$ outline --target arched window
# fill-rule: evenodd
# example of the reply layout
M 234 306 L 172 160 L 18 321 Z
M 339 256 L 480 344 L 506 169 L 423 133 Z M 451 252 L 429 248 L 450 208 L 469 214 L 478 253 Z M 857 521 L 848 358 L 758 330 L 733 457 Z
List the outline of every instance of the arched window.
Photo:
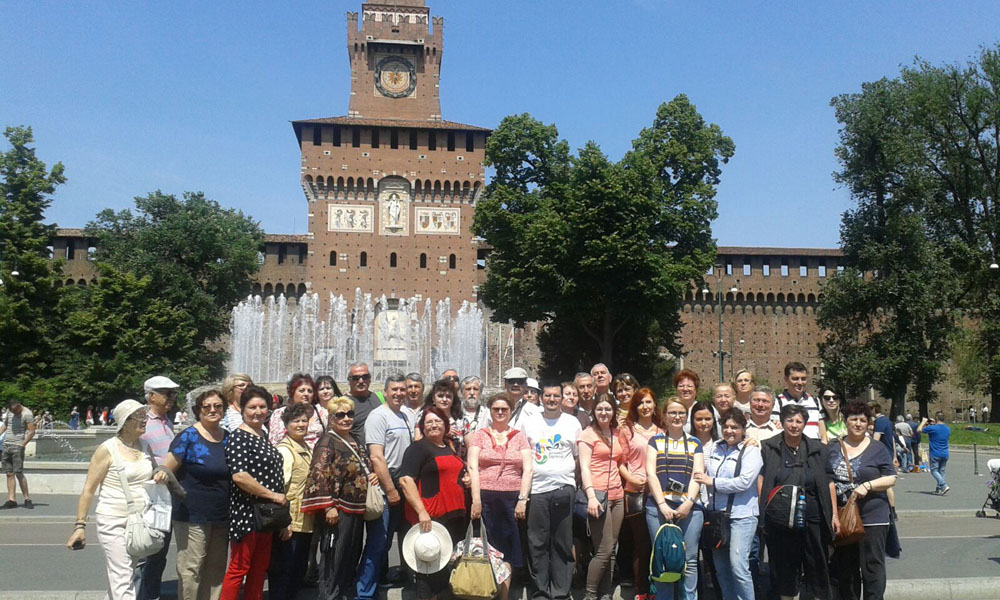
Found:
M 455 254 L 450 254 L 449 257 L 449 269 L 455 269 L 457 261 L 456 256 Z
M 331 251 L 329 255 L 329 262 L 330 266 L 336 266 L 337 264 L 337 252 L 335 251 Z
M 393 251 L 390 255 L 390 267 L 392 268 L 396 268 L 397 266 L 397 254 Z
M 367 267 L 367 261 L 368 257 L 366 252 L 361 252 L 360 255 L 359 266 L 362 267 Z
M 419 260 L 419 264 L 420 268 L 427 268 L 427 257 L 426 253 L 421 253 L 420 256 Z

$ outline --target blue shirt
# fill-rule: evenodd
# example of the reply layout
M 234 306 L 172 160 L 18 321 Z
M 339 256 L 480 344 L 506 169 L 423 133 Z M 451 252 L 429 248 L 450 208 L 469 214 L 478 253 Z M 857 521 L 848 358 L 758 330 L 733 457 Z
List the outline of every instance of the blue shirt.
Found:
M 204 438 L 194 426 L 190 426 L 177 435 L 170 444 L 169 451 L 180 464 L 176 477 L 187 493 L 183 501 L 173 500 L 173 519 L 177 521 L 202 524 L 207 523 L 226 523 L 229 519 L 229 496 L 231 476 L 225 457 L 225 447 L 228 440 L 228 433 L 224 434 L 223 442 L 212 442 Z
M 948 441 L 950 434 L 950 428 L 944 424 L 936 424 L 923 427 L 923 433 L 927 433 L 929 445 L 929 455 L 933 458 L 949 458 Z
M 895 455 L 894 446 L 894 428 L 890 420 L 887 416 L 883 415 L 878 417 L 877 417 L 874 423 L 874 433 L 881 433 L 880 441 L 887 449 L 891 457 Z
M 745 442 L 733 447 L 720 440 L 705 457 L 705 467 L 707 475 L 714 478 L 712 490 L 712 499 L 706 507 L 711 510 L 725 510 L 731 494 L 733 495 L 733 504 L 731 518 L 756 517 L 759 513 L 757 482 L 758 475 L 763 466 L 762 458 L 759 447 L 746 446 L 742 458 L 739 475 L 735 476 L 736 463 Z

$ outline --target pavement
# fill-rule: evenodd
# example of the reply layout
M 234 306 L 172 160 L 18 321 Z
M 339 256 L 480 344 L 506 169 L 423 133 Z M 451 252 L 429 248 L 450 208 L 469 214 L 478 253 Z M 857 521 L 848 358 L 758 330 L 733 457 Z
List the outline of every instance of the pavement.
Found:
M 888 586 L 885 598 L 905 600 L 942 599 L 995 600 L 1000 598 L 1000 521 L 995 510 L 988 509 L 986 518 L 975 517 L 986 499 L 990 476 L 985 466 L 987 458 L 1000 458 L 1000 449 L 980 450 L 978 458 L 980 476 L 974 474 L 973 454 L 954 448 L 947 469 L 947 478 L 952 490 L 945 496 L 933 495 L 934 482 L 929 473 L 903 474 L 896 487 L 898 526 L 903 551 L 901 559 L 887 559 Z M 21 508 L 0 510 L 0 600 L 47 600 L 96 599 L 104 597 L 105 574 L 103 554 L 98 546 L 93 524 L 88 527 L 88 545 L 84 550 L 72 552 L 64 547 L 75 519 L 76 496 L 62 494 L 34 495 L 35 510 Z M 171 550 L 164 576 L 163 597 L 174 597 L 176 593 L 175 551 Z M 384 590 L 388 600 L 412 600 L 412 589 L 390 588 Z M 631 588 L 618 588 L 615 594 L 616 599 L 632 600 Z M 315 590 L 304 590 L 299 599 L 315 597 Z M 512 598 L 524 597 L 523 589 L 514 588 Z M 391 563 L 397 563 L 396 552 L 390 552 Z

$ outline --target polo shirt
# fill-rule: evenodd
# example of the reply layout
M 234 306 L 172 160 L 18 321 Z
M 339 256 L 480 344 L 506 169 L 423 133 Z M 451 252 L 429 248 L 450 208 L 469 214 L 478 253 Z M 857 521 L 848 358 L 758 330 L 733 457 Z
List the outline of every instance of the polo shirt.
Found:
M 148 449 L 155 459 L 158 466 L 161 465 L 167 453 L 174 438 L 173 426 L 173 422 L 165 416 L 158 416 L 151 409 L 147 413 L 147 419 L 145 431 L 139 439 L 144 448 Z
M 745 434 L 747 438 L 755 439 L 756 441 L 761 442 L 777 435 L 782 431 L 780 427 L 774 420 L 770 420 L 761 426 L 756 425 L 751 419 L 748 419 Z
M 819 439 L 819 424 L 823 413 L 817 400 L 805 391 L 797 401 L 791 397 L 787 389 L 777 395 L 775 401 L 772 411 L 772 418 L 780 422 L 780 411 L 783 406 L 790 404 L 796 404 L 805 408 L 808 413 L 808 419 L 805 427 L 803 431 L 803 435 L 815 439 Z

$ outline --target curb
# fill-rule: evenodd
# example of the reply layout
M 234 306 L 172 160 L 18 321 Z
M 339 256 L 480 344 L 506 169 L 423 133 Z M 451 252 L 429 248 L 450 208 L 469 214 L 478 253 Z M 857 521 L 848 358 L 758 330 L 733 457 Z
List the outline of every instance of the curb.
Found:
M 994 600 L 1000 587 L 1000 577 L 977 578 L 888 580 L 884 600 Z M 28 597 L 34 600 L 104 600 L 106 591 L 33 591 L 0 591 L 0 600 L 23 600 Z M 416 597 L 413 589 L 394 587 L 385 591 L 385 600 L 410 600 Z M 613 600 L 632 600 L 632 595 L 622 596 L 620 587 L 616 587 Z M 524 598 L 523 592 L 519 597 L 516 592 L 511 594 L 512 598 Z M 582 597 L 582 590 L 575 590 L 577 596 Z

